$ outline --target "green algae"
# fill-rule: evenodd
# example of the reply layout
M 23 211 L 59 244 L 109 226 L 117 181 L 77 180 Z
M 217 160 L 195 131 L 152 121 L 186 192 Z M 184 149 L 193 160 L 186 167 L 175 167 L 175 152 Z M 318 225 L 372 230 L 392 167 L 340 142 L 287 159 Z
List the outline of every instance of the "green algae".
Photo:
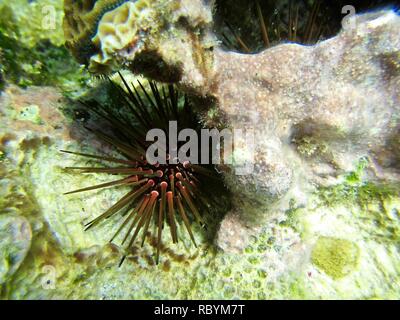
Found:
M 314 193 L 311 200 L 316 203 L 319 208 L 335 208 L 341 206 L 345 206 L 349 208 L 358 208 L 355 213 L 358 218 L 364 222 L 361 227 L 369 231 L 376 241 L 399 241 L 400 237 L 400 227 L 398 215 L 395 210 L 388 208 L 388 204 L 399 198 L 400 190 L 400 183 L 373 181 L 365 179 L 365 172 L 369 166 L 369 162 L 367 158 L 361 158 L 355 167 L 355 170 L 344 175 L 341 183 L 327 187 L 319 187 Z M 279 225 L 292 228 L 306 238 L 310 236 L 307 231 L 307 226 L 302 221 L 301 217 L 306 213 L 307 209 L 298 206 L 294 198 L 289 201 L 289 208 L 285 213 L 285 218 Z
M 98 211 L 118 197 L 118 192 L 97 193 L 81 200 L 67 198 L 59 194 L 68 188 L 95 181 L 97 177 L 84 181 L 76 176 L 65 175 L 58 167 L 70 164 L 66 158 L 60 156 L 57 150 L 65 147 L 64 142 L 58 140 L 54 146 L 38 143 L 32 144 L 32 151 L 26 150 L 27 142 L 16 145 L 17 151 L 9 147 L 6 152 L 0 151 L 0 174 L 4 173 L 1 165 L 16 151 L 24 153 L 24 160 L 4 170 L 12 182 L 2 181 L 8 190 L 0 200 L 0 208 L 17 208 L 19 214 L 28 218 L 34 228 L 31 251 L 18 270 L 1 289 L 1 298 L 20 298 L 43 299 L 47 298 L 132 299 L 250 299 L 361 298 L 365 297 L 384 298 L 398 298 L 398 288 L 389 285 L 399 280 L 398 257 L 394 248 L 399 239 L 399 210 L 390 205 L 391 199 L 398 200 L 397 187 L 363 180 L 366 165 L 363 159 L 355 171 L 345 176 L 341 184 L 317 190 L 308 207 L 299 208 L 293 199 L 287 214 L 287 220 L 279 225 L 274 222 L 253 239 L 244 252 L 239 254 L 227 254 L 216 249 L 212 244 L 220 219 L 217 213 L 208 220 L 209 229 L 204 236 L 208 242 L 197 250 L 185 248 L 188 238 L 181 239 L 183 244 L 176 247 L 163 249 L 163 259 L 158 267 L 151 263 L 153 248 L 146 246 L 141 253 L 136 249 L 131 258 L 120 269 L 116 267 L 120 259 L 118 249 L 108 254 L 109 247 L 102 246 L 108 239 L 109 229 L 102 228 L 92 233 L 83 232 L 82 222 L 87 213 L 82 208 Z M 330 259 L 318 259 L 327 263 L 326 269 L 345 265 L 343 261 L 349 262 L 343 270 L 354 270 L 360 262 L 365 264 L 358 272 L 348 273 L 346 277 L 336 279 L 301 251 L 296 251 L 295 246 L 300 240 L 295 235 L 300 234 L 306 246 L 309 238 L 330 239 L 339 247 L 342 240 L 347 243 L 344 247 L 351 248 L 357 239 L 343 240 L 339 230 L 316 230 L 305 226 L 304 216 L 315 213 L 315 204 L 326 211 L 326 216 L 342 216 L 342 211 L 336 209 L 341 206 L 355 214 L 348 223 L 361 233 L 357 264 L 351 264 L 351 259 L 343 259 L 341 255 L 330 254 Z M 60 53 L 58 43 L 42 34 L 33 42 L 34 36 L 28 36 L 26 41 L 20 40 L 23 36 L 36 30 L 19 29 L 19 36 L 13 32 L 15 24 L 11 23 L 4 34 L 11 39 L 19 39 L 17 45 L 27 49 L 16 61 L 27 61 L 13 80 L 8 76 L 8 81 L 24 86 L 32 84 L 42 84 L 39 79 L 43 67 L 25 56 L 31 50 L 35 53 L 39 43 L 49 44 L 56 56 Z M 80 72 L 79 67 L 71 73 L 56 73 L 62 62 L 55 62 L 48 72 L 50 85 L 69 84 L 73 87 L 86 78 L 74 76 Z M 291 252 L 305 264 L 288 270 L 279 264 L 286 254 Z M 47 274 L 46 267 L 53 267 L 57 270 L 54 288 L 42 286 Z M 316 147 L 310 140 L 304 154 L 318 155 L 324 148 Z M 38 124 L 43 124 L 35 116 L 36 112 L 28 112 L 19 116 Z M 66 144 L 69 148 L 94 150 L 74 142 Z M 324 272 L 315 275 L 311 263 Z M 211 112 L 210 121 L 216 122 L 219 116 Z M 43 56 L 35 61 L 46 61 L 48 52 L 44 51 Z M 79 110 L 76 119 L 85 117 L 84 110 Z M 71 111 L 72 105 L 66 102 L 65 109 Z M 342 258 L 341 263 L 333 263 L 337 257 Z M 195 229 L 196 236 L 204 231 Z M 292 234 L 285 233 L 289 229 L 295 230 Z
M 74 60 L 68 51 L 63 45 L 63 35 L 59 33 L 61 28 L 57 28 L 57 33 L 40 28 L 30 27 L 32 26 L 41 26 L 40 20 L 45 18 L 42 11 L 48 4 L 44 3 L 31 5 L 26 2 L 26 6 L 31 10 L 16 10 L 17 3 L 9 4 L 5 5 L 0 3 L 0 15 L 2 18 L 0 22 L 0 73 L 3 80 L 0 86 L 0 90 L 4 89 L 5 82 L 10 82 L 25 87 L 33 85 L 44 86 L 60 86 L 67 94 L 86 86 L 89 76 L 83 70 Z M 54 1 L 46 1 L 53 4 L 51 4 L 58 15 L 62 11 L 60 5 L 56 6 Z M 36 21 L 36 24 L 31 22 L 26 24 L 22 23 L 29 17 Z M 57 23 L 60 24 L 59 18 Z
M 63 13 L 63 0 L 43 0 L 39 1 L 19 0 L 8 1 L 0 0 L 0 7 L 9 7 L 7 15 L 2 16 L 2 25 L 7 24 L 8 26 L 12 26 L 11 30 L 16 30 L 15 26 L 18 26 L 18 40 L 25 46 L 30 48 L 35 46 L 39 41 L 47 40 L 57 47 L 64 45 L 64 36 L 62 27 Z M 12 17 L 9 13 L 12 12 Z
M 322 206 L 333 207 L 342 204 L 346 204 L 350 207 L 356 206 L 360 209 L 356 211 L 356 217 L 363 222 L 360 226 L 363 230 L 369 233 L 368 237 L 380 243 L 398 243 L 400 240 L 400 228 L 398 210 L 390 205 L 399 198 L 400 190 L 400 186 L 398 182 L 386 183 L 363 180 L 364 172 L 368 165 L 368 161 L 365 158 L 360 160 L 356 170 L 346 175 L 343 183 L 332 187 L 324 188 L 319 188 L 318 195 Z
M 331 277 L 336 280 L 344 277 L 357 268 L 360 252 L 359 254 L 359 249 L 356 244 L 348 240 L 325 237 L 320 237 L 317 241 L 312 252 L 311 262 Z
M 353 203 L 357 203 L 363 207 L 372 201 L 377 200 L 381 200 L 389 198 L 398 197 L 400 190 L 400 183 L 386 183 L 364 180 L 365 171 L 369 163 L 367 158 L 362 158 L 358 163 L 355 170 L 345 175 L 343 183 L 328 187 L 321 187 L 318 191 L 318 195 L 325 206 L 334 206 L 335 204 L 347 202 Z
M 24 109 L 20 111 L 17 118 L 20 120 L 26 121 L 30 121 L 38 125 L 43 124 L 43 121 L 40 116 L 40 111 L 38 106 L 36 105 L 29 105 L 24 108 Z

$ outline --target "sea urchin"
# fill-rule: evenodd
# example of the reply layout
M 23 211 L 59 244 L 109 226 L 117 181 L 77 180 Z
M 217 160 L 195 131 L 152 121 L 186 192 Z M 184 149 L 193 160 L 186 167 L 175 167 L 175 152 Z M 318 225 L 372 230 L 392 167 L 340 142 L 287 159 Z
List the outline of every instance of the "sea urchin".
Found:
M 127 249 L 131 248 L 141 233 L 141 245 L 143 246 L 152 220 L 157 230 L 157 239 L 156 262 L 158 264 L 164 223 L 169 226 L 173 243 L 178 243 L 178 227 L 182 221 L 194 245 L 196 244 L 191 225 L 191 220 L 195 220 L 204 227 L 201 210 L 209 208 L 214 201 L 212 193 L 209 189 L 210 181 L 220 181 L 218 174 L 212 166 L 194 165 L 189 162 L 169 161 L 165 164 L 150 164 L 145 158 L 146 150 L 149 144 L 146 140 L 146 133 L 153 128 L 159 128 L 168 132 L 169 121 L 177 121 L 179 128 L 188 128 L 198 129 L 199 123 L 193 113 L 189 102 L 186 96 L 180 95 L 173 85 L 159 86 L 153 82 L 149 82 L 150 90 L 146 90 L 142 83 L 138 81 L 138 87 L 130 86 L 120 73 L 125 89 L 119 85 L 110 80 L 113 98 L 119 103 L 110 107 L 95 100 L 79 101 L 86 107 L 109 124 L 109 130 L 88 128 L 99 139 L 113 146 L 123 158 L 74 152 L 62 150 L 63 152 L 111 163 L 116 166 L 96 167 L 70 167 L 65 169 L 78 171 L 82 173 L 104 173 L 123 176 L 113 181 L 65 193 L 70 194 L 109 187 L 122 186 L 130 186 L 131 190 L 106 211 L 85 225 L 86 230 L 95 226 L 119 212 L 126 212 L 122 222 L 116 233 L 112 237 L 110 242 L 114 240 L 122 231 L 126 230 L 121 244 L 128 242 Z M 126 259 L 125 254 L 119 265 Z

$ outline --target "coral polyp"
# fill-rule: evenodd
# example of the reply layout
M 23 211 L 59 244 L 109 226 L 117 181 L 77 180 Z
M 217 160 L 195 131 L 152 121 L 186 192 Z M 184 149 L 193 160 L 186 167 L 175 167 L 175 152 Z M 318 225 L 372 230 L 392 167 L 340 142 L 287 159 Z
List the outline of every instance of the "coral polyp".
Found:
M 214 199 L 209 189 L 211 182 L 219 181 L 218 174 L 212 166 L 194 164 L 171 157 L 167 145 L 167 162 L 151 164 L 146 158 L 146 150 L 150 143 L 146 141 L 146 133 L 153 128 L 158 128 L 168 132 L 169 121 L 176 121 L 179 128 L 188 128 L 199 129 L 199 123 L 192 112 L 192 108 L 186 96 L 180 95 L 173 85 L 159 87 L 155 82 L 149 82 L 150 91 L 138 80 L 138 89 L 134 86 L 130 87 L 120 73 L 125 88 L 111 81 L 112 92 L 118 104 L 109 107 L 94 100 L 80 101 L 84 106 L 95 113 L 109 124 L 109 130 L 94 128 L 88 128 L 97 138 L 114 147 L 121 157 L 83 153 L 61 150 L 63 152 L 93 159 L 112 164 L 113 166 L 79 167 L 68 167 L 67 170 L 76 170 L 81 173 L 101 173 L 123 177 L 108 182 L 72 191 L 65 193 L 70 194 L 117 186 L 128 186 L 132 189 L 107 210 L 85 225 L 86 230 L 96 226 L 107 219 L 125 210 L 126 214 L 116 233 L 112 236 L 111 242 L 125 231 L 121 245 L 127 244 L 128 252 L 140 235 L 142 247 L 153 221 L 157 231 L 156 263 L 159 259 L 164 224 L 168 224 L 173 244 L 178 242 L 178 228 L 181 223 L 188 233 L 193 244 L 197 247 L 191 224 L 193 219 L 202 226 L 204 225 L 201 212 L 208 209 Z M 126 259 L 125 254 L 120 264 Z

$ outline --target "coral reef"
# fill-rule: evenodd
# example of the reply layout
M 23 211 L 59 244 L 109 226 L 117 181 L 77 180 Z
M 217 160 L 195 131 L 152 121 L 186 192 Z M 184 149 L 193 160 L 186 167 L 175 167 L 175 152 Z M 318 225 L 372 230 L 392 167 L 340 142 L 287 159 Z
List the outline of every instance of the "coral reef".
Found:
M 238 176 L 226 173 L 226 181 L 238 198 L 237 206 L 244 216 L 243 221 L 260 221 L 259 214 L 272 215 L 280 199 L 292 197 L 302 198 L 312 185 L 323 186 L 333 184 L 341 173 L 352 171 L 363 156 L 370 159 L 370 179 L 382 179 L 386 181 L 398 181 L 396 148 L 391 142 L 394 136 L 398 136 L 400 95 L 399 88 L 400 75 L 395 68 L 385 68 L 387 58 L 392 61 L 391 66 L 400 64 L 397 53 L 400 47 L 400 42 L 395 30 L 400 26 L 400 18 L 393 11 L 357 16 L 357 30 L 345 29 L 336 37 L 312 47 L 307 47 L 289 44 L 275 47 L 256 55 L 241 55 L 216 50 L 217 88 L 214 95 L 229 124 L 234 128 L 254 128 L 259 138 L 255 147 L 254 170 L 252 175 Z
M 284 207 L 292 193 L 306 192 L 314 185 L 326 185 L 334 182 L 339 174 L 353 170 L 358 160 L 366 156 L 371 158 L 371 171 L 375 171 L 370 178 L 398 180 L 398 174 L 390 163 L 398 163 L 392 137 L 398 137 L 399 115 L 399 74 L 396 67 L 399 63 L 398 54 L 400 43 L 396 32 L 400 24 L 400 18 L 391 10 L 355 16 L 353 22 L 344 23 L 344 29 L 335 37 L 311 47 L 288 44 L 283 44 L 257 54 L 246 55 L 229 52 L 216 48 L 206 55 L 207 48 L 192 43 L 190 47 L 191 56 L 209 56 L 208 62 L 202 59 L 203 77 L 194 77 L 199 68 L 188 62 L 186 53 L 170 50 L 157 59 L 162 69 L 167 70 L 174 67 L 180 59 L 180 76 L 176 79 L 182 88 L 213 98 L 225 121 L 225 126 L 234 129 L 253 129 L 258 137 L 254 155 L 248 155 L 248 150 L 242 145 L 236 145 L 233 157 L 253 160 L 254 168 L 252 174 L 237 176 L 232 166 L 222 166 L 227 184 L 235 194 L 235 219 L 250 227 L 265 223 L 268 217 L 273 217 L 274 208 Z M 134 71 L 139 62 L 136 54 L 121 54 L 121 48 L 117 48 L 108 54 L 118 65 L 125 64 Z M 165 49 L 164 36 L 171 33 L 171 28 L 164 29 L 160 24 L 158 33 L 164 35 L 156 40 L 146 33 L 141 39 L 145 44 L 149 38 L 160 53 Z M 186 10 L 186 21 L 193 21 L 197 12 L 212 12 L 208 3 L 192 3 L 193 10 Z M 152 9 L 171 21 L 172 12 L 156 6 Z M 219 236 L 220 246 L 226 248 L 224 241 L 232 241 L 230 232 L 228 237 Z M 195 33 L 204 33 L 198 25 L 193 25 Z M 149 51 L 141 50 L 141 57 L 149 56 Z M 164 56 L 175 57 L 172 63 L 165 60 Z M 184 8 L 184 1 L 180 1 L 180 9 Z M 151 72 L 143 71 L 151 77 Z M 203 18 L 203 26 L 207 24 Z M 241 241 L 245 247 L 246 241 Z
M 65 1 L 66 18 L 64 22 L 64 28 L 66 36 L 66 44 L 79 62 L 87 64 L 90 71 L 94 73 L 107 74 L 125 66 L 149 76 L 156 80 L 175 82 L 179 80 L 199 89 L 203 86 L 208 77 L 205 73 L 211 66 L 212 54 L 211 50 L 215 43 L 215 38 L 210 31 L 212 22 L 211 8 L 213 4 L 209 1 L 193 0 L 167 0 L 153 1 L 142 0 L 138 1 L 98 1 L 93 5 L 83 7 L 72 1 Z M 193 47 L 197 48 L 194 52 Z
M 1 182 L 0 233 L 7 235 L 0 240 L 1 253 L 13 253 L 12 265 L 2 271 L 1 297 L 11 299 L 118 299 L 248 299 L 387 298 L 398 298 L 399 260 L 398 246 L 400 219 L 400 201 L 395 192 L 364 184 L 363 179 L 367 165 L 361 162 L 355 171 L 347 175 L 342 184 L 328 187 L 311 197 L 307 206 L 299 209 L 295 202 L 285 214 L 258 230 L 257 236 L 251 236 L 248 245 L 241 253 L 228 253 L 215 249 L 212 243 L 216 231 L 215 227 L 224 212 L 217 212 L 227 205 L 222 203 L 208 217 L 215 217 L 215 221 L 207 221 L 210 228 L 205 232 L 194 225 L 193 232 L 195 237 L 202 240 L 198 248 L 190 247 L 190 237 L 184 232 L 181 242 L 172 248 L 162 246 L 160 264 L 156 267 L 153 260 L 155 241 L 150 241 L 141 249 L 136 247 L 121 268 L 117 266 L 124 252 L 116 245 L 103 245 L 118 228 L 118 218 L 88 232 L 84 231 L 83 224 L 98 212 L 103 211 L 124 194 L 125 190 L 105 190 L 80 198 L 68 198 L 60 193 L 71 188 L 81 188 L 90 183 L 99 183 L 100 175 L 89 177 L 66 173 L 62 167 L 87 165 L 86 161 L 60 153 L 59 149 L 78 149 L 90 153 L 108 148 L 60 110 L 69 109 L 68 115 L 75 115 L 73 107 L 56 89 L 31 87 L 24 90 L 9 85 L 0 101 L 1 112 L 0 133 L 2 157 L 0 161 Z M 359 251 L 356 267 L 339 279 L 332 278 L 325 270 L 314 263 L 312 258 L 320 239 L 340 239 L 340 243 L 356 243 Z M 335 256 L 325 256 L 324 264 L 337 266 Z M 2 259 L 11 259 L 3 254 Z
M 160 264 L 155 266 L 156 230 L 152 228 L 143 249 L 135 245 L 123 266 L 117 267 L 124 252 L 119 246 L 106 243 L 117 230 L 121 215 L 116 215 L 107 223 L 85 233 L 83 225 L 97 214 L 106 210 L 127 192 L 127 188 L 98 190 L 83 197 L 66 197 L 63 192 L 105 182 L 102 176 L 96 174 L 85 176 L 65 171 L 64 166 L 89 166 L 94 162 L 64 154 L 58 150 L 78 150 L 83 153 L 115 152 L 92 134 L 83 129 L 83 125 L 97 121 L 89 112 L 70 97 L 97 98 L 107 103 L 111 95 L 107 84 L 88 80 L 83 71 L 59 45 L 64 41 L 61 28 L 62 0 L 14 1 L 0 4 L 10 8 L 15 19 L 1 20 L 2 41 L 2 90 L 0 99 L 0 298 L 5 299 L 302 299 L 399 299 L 400 257 L 398 248 L 400 232 L 399 163 L 399 57 L 398 18 L 390 11 L 357 16 L 356 29 L 345 28 L 338 36 L 312 46 L 284 44 L 253 55 L 226 52 L 220 48 L 211 30 L 213 1 L 153 1 L 138 26 L 138 41 L 131 55 L 117 43 L 113 43 L 116 53 L 94 51 L 90 44 L 96 33 L 86 35 L 85 42 L 70 42 L 70 49 L 87 58 L 94 57 L 104 65 L 93 63 L 94 71 L 127 68 L 159 80 L 175 81 L 183 89 L 199 95 L 191 98 L 196 103 L 204 125 L 221 128 L 248 126 L 259 130 L 256 168 L 252 175 L 236 176 L 231 166 L 220 166 L 235 197 L 234 208 L 225 216 L 231 205 L 224 197 L 205 218 L 209 228 L 205 231 L 195 224 L 192 230 L 199 248 L 191 246 L 190 234 L 183 233 L 177 246 L 161 245 Z M 64 58 L 47 70 L 43 79 L 36 75 L 33 60 L 24 53 L 30 51 L 43 65 L 61 53 Z M 58 29 L 51 31 L 41 28 L 40 20 L 47 15 L 46 6 L 54 4 Z M 128 1 L 121 1 L 91 17 L 97 22 Z M 26 48 L 15 53 L 17 64 L 12 65 L 8 53 L 17 48 Z M 144 17 L 157 17 L 157 23 L 149 24 Z M 76 5 L 87 5 L 95 2 L 75 1 Z M 165 231 L 165 244 L 173 240 Z M 70 71 L 58 72 L 64 64 Z M 27 22 L 30 14 L 35 26 Z

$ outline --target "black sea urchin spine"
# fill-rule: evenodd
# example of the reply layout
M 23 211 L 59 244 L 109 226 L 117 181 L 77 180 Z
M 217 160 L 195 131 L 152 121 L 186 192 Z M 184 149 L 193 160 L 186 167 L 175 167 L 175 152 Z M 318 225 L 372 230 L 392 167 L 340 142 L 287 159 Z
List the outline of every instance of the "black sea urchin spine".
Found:
M 287 4 L 287 10 L 284 12 L 275 11 L 267 17 L 260 4 L 260 0 L 254 0 L 251 8 L 255 11 L 255 19 L 257 19 L 263 44 L 263 49 L 271 47 L 271 45 L 286 42 L 291 42 L 308 45 L 316 43 L 327 35 L 332 35 L 330 28 L 329 18 L 332 14 L 328 12 L 328 6 L 321 0 L 315 0 L 310 4 L 304 1 L 298 1 L 290 0 Z M 230 35 L 225 33 L 222 34 L 224 46 L 228 48 L 234 48 L 240 52 L 249 53 L 253 53 L 255 50 L 250 40 L 240 36 L 226 19 L 225 24 L 229 31 Z M 274 7 L 274 1 L 263 2 L 270 6 Z M 334 8 L 338 10 L 339 15 L 341 7 L 338 5 Z M 230 40 L 232 37 L 234 41 Z
M 214 169 L 199 165 L 194 165 L 188 162 L 173 164 L 169 161 L 165 164 L 149 164 L 145 157 L 147 143 L 145 139 L 147 131 L 153 128 L 158 128 L 167 130 L 169 121 L 177 120 L 179 128 L 192 127 L 198 128 L 198 124 L 186 96 L 180 96 L 178 92 L 172 85 L 159 87 L 153 82 L 149 82 L 151 92 L 145 89 L 141 82 L 137 82 L 139 89 L 134 86 L 129 86 L 125 79 L 120 75 L 126 90 L 111 81 L 113 96 L 117 98 L 118 104 L 111 108 L 92 100 L 81 103 L 110 124 L 111 134 L 101 130 L 87 128 L 101 140 L 115 147 L 125 159 L 67 151 L 64 152 L 116 164 L 111 167 L 69 167 L 70 170 L 77 170 L 82 173 L 105 173 L 113 175 L 121 175 L 125 177 L 105 183 L 72 191 L 65 193 L 69 194 L 109 187 L 128 185 L 133 189 L 126 194 L 111 207 L 93 220 L 86 224 L 86 230 L 95 226 L 124 209 L 129 211 L 117 231 L 112 237 L 111 242 L 126 229 L 122 242 L 124 244 L 130 239 L 126 248 L 130 249 L 142 232 L 141 245 L 143 245 L 152 220 L 154 220 L 157 230 L 157 241 L 156 262 L 158 263 L 161 246 L 162 234 L 164 223 L 168 224 L 173 242 L 178 242 L 178 220 L 183 222 L 192 242 L 196 246 L 195 240 L 191 226 L 191 219 L 196 220 L 200 225 L 204 225 L 199 208 L 207 208 L 212 198 L 204 187 L 208 185 L 210 178 L 219 178 Z M 124 109 L 124 116 L 119 112 Z M 126 259 L 124 255 L 120 264 Z

